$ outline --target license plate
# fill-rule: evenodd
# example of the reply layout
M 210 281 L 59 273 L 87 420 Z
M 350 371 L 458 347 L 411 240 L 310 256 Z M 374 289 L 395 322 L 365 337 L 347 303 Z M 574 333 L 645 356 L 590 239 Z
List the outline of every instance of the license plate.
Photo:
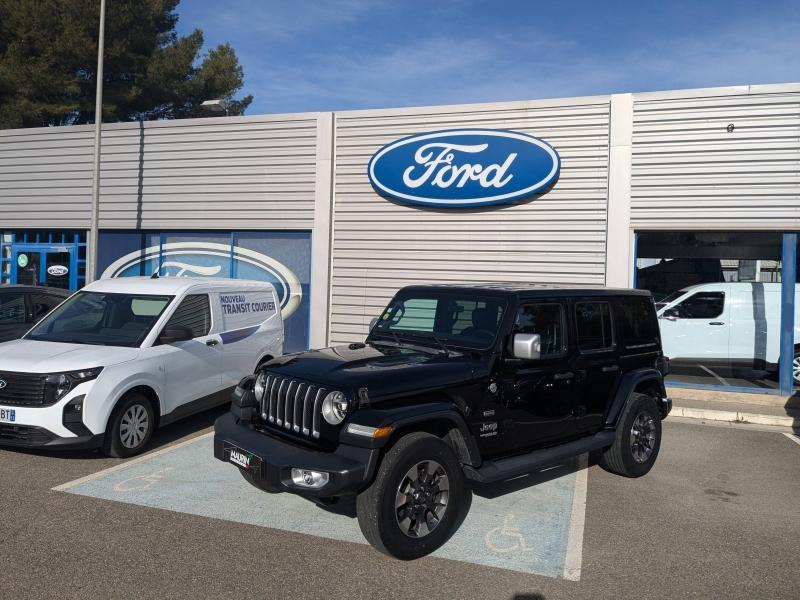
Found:
M 253 471 L 260 470 L 261 458 L 250 452 L 234 446 L 229 446 L 225 448 L 225 450 L 228 456 L 228 460 L 235 465 L 241 468 Z
M 16 413 L 15 409 L 6 409 L 0 408 L 0 422 L 12 423 L 16 421 Z

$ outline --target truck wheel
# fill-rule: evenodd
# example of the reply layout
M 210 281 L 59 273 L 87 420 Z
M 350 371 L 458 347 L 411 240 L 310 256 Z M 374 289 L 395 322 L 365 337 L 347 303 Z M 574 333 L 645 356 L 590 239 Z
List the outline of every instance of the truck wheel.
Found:
M 800 348 L 796 348 L 794 354 L 792 365 L 792 370 L 794 385 L 800 386 Z
M 604 470 L 627 477 L 640 477 L 649 472 L 656 460 L 660 447 L 662 424 L 657 404 L 653 398 L 644 394 L 634 393 L 620 416 L 613 445 L 600 456 L 598 463 Z
M 385 455 L 375 478 L 371 485 L 358 495 L 356 505 L 359 526 L 367 541 L 381 552 L 402 560 L 416 559 L 431 553 L 447 541 L 459 524 L 466 490 L 462 468 L 454 452 L 447 444 L 431 434 L 416 432 L 402 437 Z
M 103 443 L 103 452 L 108 456 L 120 458 L 126 458 L 138 454 L 145 448 L 151 437 L 155 424 L 155 418 L 152 405 L 148 398 L 141 394 L 132 393 L 123 397 L 115 408 L 109 420 Z
M 262 491 L 267 493 L 274 494 L 281 493 L 281 490 L 275 488 L 269 485 L 261 479 L 256 477 L 252 472 L 243 469 L 239 469 L 240 472 L 244 479 L 253 486 Z

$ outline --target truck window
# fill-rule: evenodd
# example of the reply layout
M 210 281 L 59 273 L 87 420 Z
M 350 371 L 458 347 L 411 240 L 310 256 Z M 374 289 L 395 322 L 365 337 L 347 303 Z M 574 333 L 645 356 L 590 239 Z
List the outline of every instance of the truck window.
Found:
M 615 347 L 610 305 L 608 302 L 578 302 L 575 306 L 576 323 L 578 340 L 578 347 L 581 352 L 593 352 L 610 350 Z
M 650 297 L 629 297 L 620 299 L 618 303 L 622 336 L 625 348 L 632 349 L 657 345 L 659 338 L 659 332 L 657 319 L 653 302 Z
M 433 332 L 438 301 L 432 298 L 410 298 L 403 303 L 404 311 L 400 317 L 393 325 L 393 329 L 400 330 L 412 330 L 426 332 Z
M 195 294 L 186 296 L 171 317 L 165 327 L 177 325 L 189 328 L 192 332 L 192 337 L 196 338 L 208 335 L 211 327 L 211 318 L 209 296 L 206 294 Z
M 698 292 L 686 299 L 676 306 L 666 311 L 667 316 L 674 316 L 684 319 L 710 319 L 718 317 L 723 313 L 725 293 L 721 292 Z
M 515 322 L 514 333 L 524 333 L 539 334 L 541 338 L 541 358 L 551 358 L 565 354 L 567 350 L 567 342 L 564 310 L 561 304 L 555 303 L 524 304 L 519 310 Z

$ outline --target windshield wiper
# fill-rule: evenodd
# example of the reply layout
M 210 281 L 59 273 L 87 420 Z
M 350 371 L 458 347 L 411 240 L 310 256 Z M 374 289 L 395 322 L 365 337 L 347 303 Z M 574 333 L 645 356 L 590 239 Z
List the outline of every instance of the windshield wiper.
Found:
M 448 356 L 450 356 L 451 352 L 450 350 L 441 338 L 432 333 L 431 333 L 430 337 L 437 342 L 442 349 L 443 353 Z

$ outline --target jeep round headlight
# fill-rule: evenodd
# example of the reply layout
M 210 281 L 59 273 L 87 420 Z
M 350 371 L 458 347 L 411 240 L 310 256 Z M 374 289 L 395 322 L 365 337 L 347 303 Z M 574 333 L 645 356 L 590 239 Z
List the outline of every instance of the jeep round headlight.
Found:
M 253 391 L 254 396 L 256 401 L 259 402 L 263 399 L 265 391 L 266 375 L 263 371 L 257 377 L 254 384 Z
M 322 415 L 327 422 L 332 425 L 337 425 L 343 421 L 346 415 L 349 404 L 347 399 L 342 392 L 336 391 L 328 394 L 324 399 L 322 405 Z

